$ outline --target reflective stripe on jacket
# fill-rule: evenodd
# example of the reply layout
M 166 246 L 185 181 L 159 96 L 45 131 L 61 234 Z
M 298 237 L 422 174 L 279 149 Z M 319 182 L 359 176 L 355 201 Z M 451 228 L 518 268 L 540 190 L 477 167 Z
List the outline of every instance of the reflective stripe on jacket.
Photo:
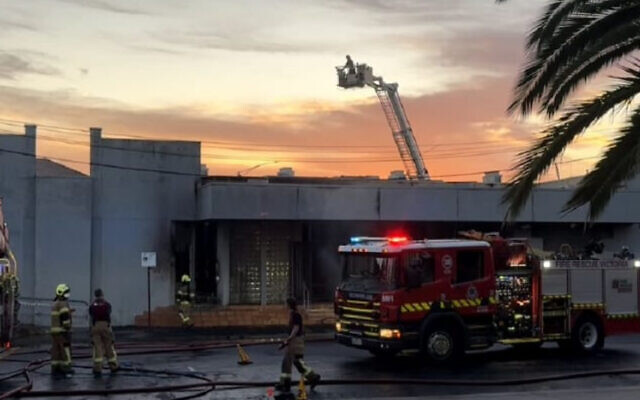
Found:
M 70 331 L 72 326 L 71 311 L 67 300 L 63 299 L 56 299 L 52 305 L 51 318 L 51 333 L 65 333 Z
M 192 293 L 188 284 L 182 284 L 179 285 L 176 295 L 176 302 L 179 303 L 186 302 L 192 302 L 195 296 L 194 293 Z

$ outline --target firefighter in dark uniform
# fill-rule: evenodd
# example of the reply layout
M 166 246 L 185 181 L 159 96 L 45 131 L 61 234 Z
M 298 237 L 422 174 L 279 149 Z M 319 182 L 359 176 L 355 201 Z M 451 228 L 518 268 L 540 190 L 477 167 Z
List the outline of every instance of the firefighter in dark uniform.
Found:
M 95 376 L 100 376 L 102 372 L 104 357 L 105 355 L 111 372 L 116 372 L 119 367 L 116 353 L 114 347 L 113 333 L 111 327 L 111 304 L 105 300 L 101 288 L 94 291 L 95 298 L 89 309 L 89 313 L 91 317 L 91 335 L 93 347 L 93 372 Z
M 304 348 L 304 329 L 302 315 L 298 312 L 296 300 L 292 298 L 287 298 L 287 304 L 289 311 L 289 335 L 281 345 L 280 348 L 286 350 L 282 361 L 280 381 L 275 388 L 282 393 L 289 393 L 291 388 L 292 374 L 292 366 L 293 364 L 302 376 L 306 383 L 310 385 L 312 389 L 320 382 L 320 375 L 316 373 L 303 362 Z
M 190 287 L 191 278 L 186 274 L 181 277 L 181 282 L 179 285 L 176 295 L 176 300 L 178 307 L 179 312 L 178 313 L 183 327 L 192 327 L 193 323 L 190 316 L 191 309 L 191 305 L 193 301 L 195 296 Z
M 51 373 L 55 375 L 61 374 L 68 377 L 73 372 L 71 358 L 71 332 L 72 324 L 71 311 L 68 301 L 70 293 L 70 288 L 65 284 L 59 284 L 56 288 L 56 296 L 53 303 L 51 313 L 51 336 L 52 340 L 51 357 Z
M 348 74 L 356 75 L 355 74 L 356 72 L 353 60 L 351 59 L 350 55 L 346 55 L 346 60 L 347 60 L 343 68 L 347 70 Z

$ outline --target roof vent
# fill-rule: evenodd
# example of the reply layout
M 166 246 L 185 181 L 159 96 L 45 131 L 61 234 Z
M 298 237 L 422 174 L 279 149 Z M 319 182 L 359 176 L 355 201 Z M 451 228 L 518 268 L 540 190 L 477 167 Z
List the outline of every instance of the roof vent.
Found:
M 492 185 L 495 184 L 501 184 L 502 176 L 499 171 L 489 171 L 484 173 L 483 179 L 483 183 Z
M 277 175 L 279 177 L 293 177 L 295 176 L 295 172 L 294 171 L 291 167 L 282 167 L 284 168 L 280 168 Z
M 393 170 L 395 171 L 391 171 L 388 178 L 390 180 L 405 180 L 407 179 L 404 171 L 402 170 Z

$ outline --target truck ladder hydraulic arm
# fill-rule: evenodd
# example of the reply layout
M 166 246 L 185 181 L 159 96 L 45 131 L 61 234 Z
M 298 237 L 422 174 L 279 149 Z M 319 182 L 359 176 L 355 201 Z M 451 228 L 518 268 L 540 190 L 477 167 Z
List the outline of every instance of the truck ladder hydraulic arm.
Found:
M 366 64 L 357 64 L 354 68 L 337 67 L 338 77 L 338 86 L 345 88 L 362 87 L 366 85 L 374 88 L 379 99 L 384 113 L 401 157 L 408 179 L 413 180 L 429 180 L 429 175 L 399 95 L 397 83 L 385 83 L 382 77 L 373 76 L 371 67 Z

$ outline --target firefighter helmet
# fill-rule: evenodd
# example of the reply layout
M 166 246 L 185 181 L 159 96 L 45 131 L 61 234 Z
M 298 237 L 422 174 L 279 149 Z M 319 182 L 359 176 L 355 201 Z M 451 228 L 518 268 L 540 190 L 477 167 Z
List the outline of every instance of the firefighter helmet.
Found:
M 184 283 L 190 283 L 191 281 L 191 277 L 190 279 L 189 275 L 185 274 L 181 277 L 181 282 Z
M 67 298 L 69 297 L 70 288 L 65 284 L 63 283 L 64 284 L 59 284 L 56 288 L 56 294 L 57 296 L 61 296 Z

